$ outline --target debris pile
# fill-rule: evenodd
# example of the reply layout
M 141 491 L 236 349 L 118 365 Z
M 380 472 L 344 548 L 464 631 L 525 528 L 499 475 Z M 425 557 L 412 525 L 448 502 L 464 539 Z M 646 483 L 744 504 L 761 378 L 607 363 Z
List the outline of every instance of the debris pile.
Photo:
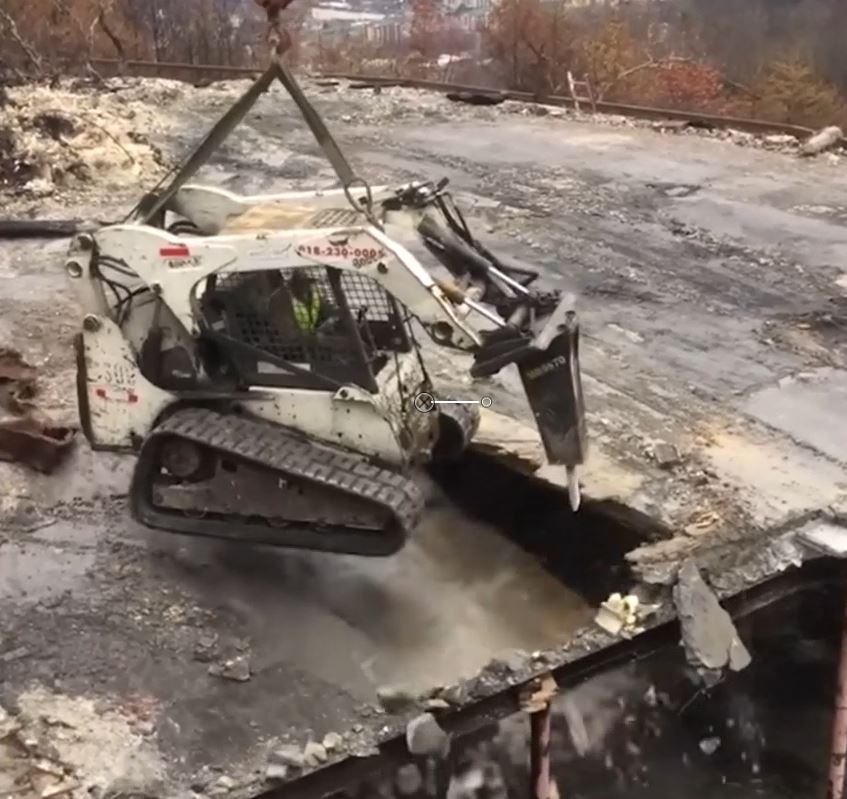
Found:
M 147 133 L 154 126 L 155 114 L 153 105 L 128 100 L 119 92 L 81 91 L 37 85 L 9 88 L 5 101 L 0 107 L 0 193 L 21 194 L 39 197 L 50 196 L 96 183 L 99 190 L 111 185 L 125 184 L 139 178 L 154 178 L 163 171 L 162 156 L 147 138 Z
M 67 697 L 38 690 L 21 696 L 15 711 L 0 706 L 0 795 L 26 799 L 45 799 L 49 797 L 80 799 L 94 795 L 148 795 L 146 789 L 160 787 L 163 776 L 162 765 L 155 750 L 133 727 L 131 718 L 125 713 L 99 707 L 93 700 Z
M 0 347 L 0 460 L 21 462 L 38 471 L 49 473 L 55 469 L 67 453 L 74 439 L 75 432 L 72 428 L 58 426 L 35 408 L 34 399 L 37 393 L 35 369 L 15 350 Z

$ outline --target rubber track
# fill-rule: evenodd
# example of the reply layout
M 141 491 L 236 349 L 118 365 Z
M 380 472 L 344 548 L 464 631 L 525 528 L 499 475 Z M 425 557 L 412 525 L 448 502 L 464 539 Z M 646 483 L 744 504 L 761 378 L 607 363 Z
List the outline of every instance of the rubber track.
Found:
M 416 483 L 401 474 L 373 465 L 359 456 L 324 445 L 314 444 L 281 427 L 243 416 L 219 413 L 203 408 L 187 408 L 176 412 L 163 421 L 144 442 L 134 476 L 131 497 L 133 513 L 138 520 L 149 526 L 191 534 L 244 540 L 280 546 L 376 556 L 392 554 L 402 547 L 408 534 L 416 528 L 424 509 L 424 496 Z M 312 527 L 270 528 L 263 525 L 246 524 L 237 517 L 231 521 L 194 519 L 175 512 L 158 510 L 151 501 L 152 464 L 159 440 L 168 436 L 177 436 L 262 468 L 272 469 L 284 478 L 291 477 L 364 499 L 388 511 L 395 522 L 387 531 L 369 532 L 349 528 L 318 530 Z

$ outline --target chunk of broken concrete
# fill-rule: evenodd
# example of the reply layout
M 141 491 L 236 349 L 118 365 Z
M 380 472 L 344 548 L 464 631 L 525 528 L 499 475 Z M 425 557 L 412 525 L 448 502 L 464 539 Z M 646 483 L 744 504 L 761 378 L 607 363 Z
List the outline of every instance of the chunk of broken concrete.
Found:
M 445 757 L 449 751 L 450 745 L 450 737 L 440 726 L 433 715 L 429 713 L 424 713 L 410 721 L 406 728 L 406 737 L 407 747 L 410 753 L 417 756 L 428 756 Z
M 652 455 L 660 469 L 669 469 L 679 464 L 681 459 L 678 449 L 672 444 L 660 441 L 655 443 L 652 448 Z
M 322 744 L 327 751 L 334 751 L 340 748 L 343 743 L 343 738 L 338 732 L 329 732 L 323 737 Z
M 413 692 L 400 686 L 380 686 L 377 691 L 377 696 L 382 706 L 386 711 L 394 713 L 409 709 L 416 703 L 417 697 Z
M 251 676 L 249 658 L 245 655 L 241 655 L 219 664 L 212 664 L 207 671 L 212 675 L 235 681 L 243 682 L 249 680 Z
M 799 151 L 801 156 L 810 156 L 819 154 L 835 146 L 843 137 L 843 133 L 840 127 L 836 126 L 829 126 L 819 131 L 804 142 Z
M 268 762 L 272 764 L 282 765 L 298 769 L 303 768 L 306 762 L 304 754 L 300 747 L 293 745 L 283 745 L 273 750 L 268 757 Z
M 202 635 L 197 642 L 193 654 L 193 659 L 199 662 L 209 663 L 214 659 L 218 642 L 217 635 Z
M 327 761 L 328 757 L 325 747 L 319 743 L 310 740 L 305 746 L 303 754 L 306 765 L 314 768 Z
M 283 781 L 287 779 L 288 771 L 288 766 L 281 764 L 272 763 L 267 766 L 265 774 L 266 779 L 270 781 Z
M 673 590 L 674 601 L 680 621 L 683 644 L 689 664 L 711 670 L 720 670 L 728 667 L 735 672 L 747 667 L 751 661 L 751 656 L 740 638 L 728 612 L 722 608 L 717 598 L 703 579 L 694 561 L 688 558 L 679 570 L 677 583 Z

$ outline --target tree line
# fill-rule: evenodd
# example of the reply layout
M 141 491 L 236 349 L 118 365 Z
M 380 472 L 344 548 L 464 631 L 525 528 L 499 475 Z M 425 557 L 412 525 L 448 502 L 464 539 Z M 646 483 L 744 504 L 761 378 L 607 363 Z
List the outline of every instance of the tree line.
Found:
M 382 41 L 357 35 L 325 37 L 303 25 L 309 4 L 295 0 L 285 21 L 295 46 L 288 59 L 314 70 L 349 70 L 468 80 L 545 95 L 567 92 L 567 74 L 588 79 L 598 99 L 745 115 L 814 126 L 837 123 L 847 127 L 847 0 L 632 0 L 575 7 L 569 0 L 497 0 L 483 29 L 471 34 L 435 0 L 411 0 L 403 37 Z M 92 58 L 136 59 L 253 66 L 265 58 L 264 16 L 253 0 L 0 0 L 0 75 L 51 75 L 68 68 L 93 70 Z

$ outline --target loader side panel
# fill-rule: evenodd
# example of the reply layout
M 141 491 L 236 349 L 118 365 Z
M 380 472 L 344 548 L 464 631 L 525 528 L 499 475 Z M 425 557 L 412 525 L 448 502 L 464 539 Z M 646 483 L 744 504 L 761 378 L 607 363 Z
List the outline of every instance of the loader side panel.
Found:
M 117 325 L 104 317 L 89 317 L 87 328 L 77 336 L 75 343 L 77 362 L 77 395 L 81 426 L 93 450 L 131 451 L 147 435 L 163 410 L 175 401 L 175 396 L 155 386 L 143 376 L 127 343 Z

